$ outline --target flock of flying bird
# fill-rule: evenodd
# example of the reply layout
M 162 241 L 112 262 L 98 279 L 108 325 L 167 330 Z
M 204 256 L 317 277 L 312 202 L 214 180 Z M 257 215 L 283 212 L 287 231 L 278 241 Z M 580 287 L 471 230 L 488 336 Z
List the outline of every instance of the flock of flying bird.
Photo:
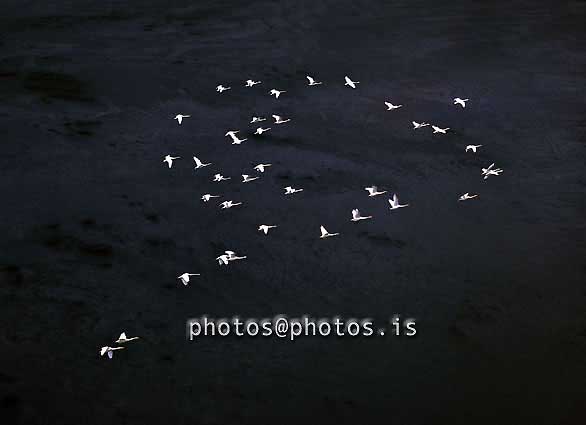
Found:
M 242 260 L 248 257 L 240 256 L 233 251 L 227 250 L 216 258 L 220 266 L 228 265 L 232 261 Z M 412 121 L 413 129 L 417 130 L 431 125 L 434 134 L 447 134 L 449 127 L 444 128 L 425 122 Z M 250 123 L 259 125 L 253 134 L 259 136 L 271 130 L 271 127 L 256 124 L 268 120 L 264 117 L 253 116 Z M 498 176 L 504 171 L 500 168 L 496 168 L 493 162 L 487 167 L 481 169 L 481 174 L 485 180 L 491 176 Z M 238 137 L 239 130 L 230 130 L 224 134 L 231 139 L 233 145 L 240 145 L 248 139 Z M 393 194 L 388 201 L 391 211 L 410 206 L 408 204 L 401 204 L 397 195 Z M 351 211 L 351 221 L 355 222 L 372 219 L 372 216 L 363 216 L 358 208 Z M 364 188 L 370 198 L 388 193 L 386 190 L 379 190 L 375 185 Z M 186 287 L 189 283 L 191 277 L 200 276 L 200 273 L 184 273 L 176 278 Z M 113 352 L 125 348 L 121 346 L 115 347 L 105 346 L 100 349 L 100 355 L 107 354 L 109 358 L 113 358 Z M 227 209 L 242 205 L 242 202 L 236 202 L 232 200 L 225 200 L 219 204 L 221 209 Z M 341 233 L 331 233 L 321 224 L 319 238 L 323 239 L 337 236 Z M 173 167 L 174 161 L 182 158 L 178 156 L 166 155 L 163 160 L 167 165 L 169 169 Z M 290 122 L 291 119 L 276 115 L 272 115 L 274 125 L 279 125 Z M 277 228 L 277 225 L 260 224 L 257 230 L 267 235 L 271 229 Z M 263 173 L 273 164 L 267 163 L 259 163 L 253 169 L 258 173 Z M 194 155 L 195 169 L 200 169 L 213 164 L 204 162 Z M 292 195 L 303 191 L 303 189 L 286 186 L 284 190 L 284 195 Z M 258 179 L 259 175 L 242 174 L 242 183 L 248 183 Z M 457 97 L 453 99 L 453 104 L 465 108 L 469 99 Z M 345 76 L 345 86 L 355 89 L 360 82 Z M 206 193 L 200 197 L 203 202 L 208 202 L 215 198 L 220 198 L 220 195 Z M 127 338 L 123 332 L 115 343 L 122 344 L 139 338 L 137 337 Z M 225 177 L 220 173 L 216 173 L 211 181 L 216 182 L 228 181 L 232 177 Z M 467 192 L 459 197 L 458 201 L 465 201 L 476 198 L 479 194 L 471 194 Z M 273 88 L 267 93 L 277 99 L 286 91 Z M 389 112 L 401 108 L 402 104 L 395 105 L 385 100 L 384 104 Z M 186 118 L 192 117 L 186 114 L 178 114 L 173 118 L 180 126 Z M 245 81 L 244 87 L 253 87 L 263 82 L 249 79 Z M 310 76 L 306 76 L 309 86 L 316 86 L 323 84 Z M 464 152 L 475 152 L 483 145 L 467 145 Z M 219 94 L 232 89 L 230 86 L 220 85 L 215 88 Z

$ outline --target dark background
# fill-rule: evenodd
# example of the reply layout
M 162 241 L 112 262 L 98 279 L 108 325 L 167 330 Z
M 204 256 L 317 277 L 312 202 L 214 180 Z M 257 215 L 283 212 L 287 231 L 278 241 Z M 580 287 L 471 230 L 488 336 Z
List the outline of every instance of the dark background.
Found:
M 585 424 L 586 326 L 585 131 L 586 2 L 501 1 L 491 3 L 454 0 L 246 2 L 224 1 L 20 1 L 3 1 L 0 19 L 1 222 L 0 255 L 0 419 L 3 424 L 491 424 Z M 380 326 L 395 313 L 418 320 L 416 338 L 300 338 L 294 343 L 273 338 L 210 338 L 186 342 L 185 320 L 204 314 L 215 316 L 268 317 L 276 314 L 373 318 Z M 235 147 L 223 135 L 229 129 L 251 130 L 250 116 L 278 113 L 294 120 Z M 363 188 L 373 183 L 398 194 L 411 207 L 390 213 L 384 197 L 368 198 Z M 99 347 L 112 343 L 121 331 L 142 337 L 109 360 L 98 355 Z M 225 212 L 198 199 L 209 191 L 246 204 Z M 237 177 L 261 161 L 274 163 L 261 180 L 242 186 Z M 222 269 L 213 259 L 227 248 L 249 257 Z M 432 135 L 429 128 L 413 132 L 411 119 L 453 128 L 447 135 Z M 494 161 L 505 172 L 482 181 L 479 170 Z M 375 220 L 350 224 L 350 210 L 357 207 Z M 182 272 L 203 273 L 186 288 L 175 279 Z M 320 223 L 342 236 L 323 241 L 318 239 Z M 234 178 L 221 186 L 209 181 L 217 170 Z M 215 165 L 193 172 L 192 154 Z M 160 161 L 167 154 L 183 156 L 170 170 Z M 280 225 L 266 237 L 255 230 L 260 223 Z M 282 186 L 304 187 L 300 195 L 283 197 Z M 455 96 L 472 98 L 466 110 L 451 104 Z M 464 203 L 456 201 L 463 192 L 480 193 L 480 198 Z M 355 91 L 343 86 L 344 74 L 361 82 Z M 321 87 L 306 87 L 306 73 L 325 82 Z M 272 87 L 288 91 L 277 101 L 266 93 Z M 404 108 L 387 113 L 383 101 L 405 104 Z M 247 77 L 264 81 L 252 89 L 241 87 Z M 476 155 L 463 152 L 467 144 L 484 144 Z M 180 126 L 170 118 L 179 113 L 193 115 Z M 217 95 L 216 84 L 232 85 L 232 90 Z

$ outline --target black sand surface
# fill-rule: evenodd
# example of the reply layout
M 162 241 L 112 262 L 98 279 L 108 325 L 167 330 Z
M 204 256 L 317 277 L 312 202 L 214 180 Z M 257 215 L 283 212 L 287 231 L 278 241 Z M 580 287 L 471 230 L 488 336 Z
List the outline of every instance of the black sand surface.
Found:
M 0 17 L 1 226 L 0 251 L 0 423 L 5 424 L 547 424 L 585 424 L 586 328 L 586 214 L 585 188 L 586 2 L 522 1 L 478 2 L 455 0 L 246 2 L 208 1 L 24 1 L 4 0 Z M 198 316 L 260 318 L 277 314 L 371 318 L 382 325 L 394 314 L 417 319 L 417 336 L 357 338 L 202 338 L 191 343 L 185 339 L 185 320 Z M 294 119 L 259 138 L 251 135 L 250 116 L 275 113 Z M 368 198 L 363 188 L 373 183 L 398 194 L 411 207 L 390 213 L 384 197 Z M 97 354 L 123 330 L 143 338 L 109 360 Z M 225 212 L 198 199 L 205 192 L 218 192 L 245 205 Z M 274 163 L 261 179 L 244 186 L 237 178 L 260 161 Z M 213 259 L 227 248 L 248 256 L 247 260 L 220 269 Z M 428 129 L 412 131 L 411 120 L 432 122 L 453 129 L 438 138 Z M 483 181 L 479 170 L 494 161 L 505 172 Z M 249 140 L 232 147 L 224 132 L 240 128 Z M 350 223 L 351 208 L 376 216 L 371 222 Z M 174 278 L 185 271 L 203 273 L 186 288 Z M 318 240 L 320 223 L 342 234 L 337 238 Z M 217 170 L 234 179 L 219 186 L 209 180 Z M 165 154 L 183 156 L 170 171 L 161 161 Z M 192 154 L 215 164 L 194 172 Z M 263 222 L 280 226 L 266 237 L 255 230 Z M 455 95 L 472 99 L 465 110 L 450 104 Z M 284 198 L 282 186 L 304 187 L 302 194 Z M 456 201 L 463 192 L 480 193 L 480 198 L 464 203 Z M 344 74 L 361 82 L 355 91 L 343 86 Z M 325 82 L 319 87 L 306 87 L 307 73 Z M 277 101 L 266 93 L 272 87 L 288 91 Z M 383 101 L 405 104 L 401 110 L 386 112 Z M 250 90 L 241 86 L 247 77 L 264 81 Z M 477 155 L 463 152 L 466 144 L 483 144 Z M 171 119 L 177 113 L 192 114 L 181 126 Z M 232 85 L 232 90 L 218 95 L 216 84 Z

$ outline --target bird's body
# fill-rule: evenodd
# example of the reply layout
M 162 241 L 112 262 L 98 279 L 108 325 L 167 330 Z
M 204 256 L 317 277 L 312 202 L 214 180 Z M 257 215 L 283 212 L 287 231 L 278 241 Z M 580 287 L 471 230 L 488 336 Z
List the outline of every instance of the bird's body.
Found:
M 102 356 L 104 356 L 104 354 L 107 354 L 108 358 L 111 359 L 113 358 L 113 352 L 115 351 L 124 349 L 124 347 L 115 347 L 103 346 L 105 347 L 101 347 L 100 354 Z
M 270 164 L 259 164 L 254 167 L 255 170 L 261 173 L 264 173 L 265 169 L 266 168 L 271 166 L 272 164 L 268 163 Z
M 433 132 L 434 134 L 437 133 L 446 134 L 447 132 L 450 128 L 441 128 L 434 125 L 432 125 Z
M 493 175 L 497 176 L 501 174 L 504 171 L 501 169 L 496 169 L 494 170 L 490 170 L 486 173 L 484 175 L 484 180 L 486 180 L 489 176 Z
M 242 175 L 243 179 L 242 182 L 245 183 L 253 181 L 259 178 L 260 177 L 251 177 L 250 175 L 244 174 Z
M 462 108 L 465 108 L 466 106 L 466 102 L 470 100 L 468 99 L 462 99 L 458 97 L 457 97 L 453 99 L 454 101 L 453 105 L 458 105 L 458 104 L 462 106 Z
M 501 174 L 503 170 L 499 168 L 492 168 L 494 167 L 494 163 L 492 163 L 489 167 L 485 168 L 482 168 L 482 175 L 484 176 L 484 180 L 486 180 L 489 176 L 493 175 L 497 176 Z
M 218 85 L 216 88 L 216 89 L 217 92 L 221 93 L 223 92 L 231 89 L 231 87 L 226 87 L 222 85 Z
M 275 89 L 271 89 L 269 92 L 269 94 L 274 96 L 278 99 L 281 94 L 287 92 L 285 91 L 280 91 Z
M 332 233 L 328 232 L 324 226 L 322 226 L 324 225 L 320 226 L 320 231 L 321 233 L 320 238 L 322 239 L 339 235 L 339 233 Z
M 193 159 L 195 163 L 196 164 L 195 169 L 203 168 L 204 167 L 211 165 L 211 163 L 203 163 L 200 159 L 195 156 L 193 156 Z
M 267 235 L 269 230 L 278 226 L 274 225 L 267 225 L 263 224 L 258 227 L 258 231 L 264 232 L 265 235 Z
M 163 160 L 163 162 L 167 163 L 169 169 L 172 168 L 173 162 L 174 160 L 179 159 L 181 158 L 179 157 L 174 157 L 170 155 L 166 155 Z
M 372 216 L 361 216 L 360 211 L 357 209 L 353 209 L 352 212 L 352 217 L 351 221 L 356 222 L 356 221 L 367 220 L 372 218 Z
M 284 188 L 285 190 L 285 194 L 287 195 L 297 193 L 303 191 L 303 189 L 296 189 L 292 188 L 294 187 L 288 186 Z
M 192 276 L 200 276 L 200 274 L 196 273 L 183 273 L 183 274 L 177 277 L 177 279 L 181 280 L 182 283 L 186 286 L 189 284 L 191 275 Z
M 241 139 L 237 138 L 239 137 L 234 136 L 233 138 L 232 136 L 232 144 L 234 145 L 238 145 L 242 143 L 247 140 L 247 138 Z
M 483 175 L 487 173 L 490 170 L 492 170 L 495 164 L 493 163 L 491 164 L 486 168 L 482 168 L 482 173 Z
M 234 251 L 226 250 L 225 253 L 228 257 L 228 261 L 233 261 L 238 260 L 245 259 L 248 257 L 246 256 L 237 256 L 235 252 Z
M 208 202 L 209 201 L 213 198 L 217 198 L 221 196 L 218 195 L 204 194 L 201 198 L 204 202 Z
M 384 102 L 387 107 L 387 110 L 392 110 L 400 108 L 403 106 L 402 104 L 398 105 L 393 105 L 392 103 L 388 102 Z
M 306 76 L 306 78 L 308 81 L 308 85 L 310 86 L 319 85 L 323 83 L 321 82 L 319 82 L 315 80 L 315 79 L 310 76 Z
M 177 114 L 173 119 L 178 121 L 178 124 L 181 125 L 182 123 L 183 118 L 187 118 L 191 116 L 189 115 Z
M 477 148 L 481 147 L 483 145 L 467 145 L 465 151 L 466 152 L 471 151 L 475 153 L 477 152 Z
M 217 182 L 229 180 L 232 178 L 228 177 L 224 177 L 223 175 L 219 174 L 215 174 L 212 181 Z
M 378 186 L 372 186 L 370 187 L 365 187 L 364 189 L 369 192 L 369 197 L 373 197 L 376 196 L 381 195 L 387 192 L 388 191 L 379 191 L 377 187 Z
M 412 122 L 414 129 L 417 129 L 431 125 L 429 123 L 425 123 L 425 122 L 420 123 L 413 121 Z
M 357 88 L 356 87 L 356 84 L 360 84 L 359 83 L 358 81 L 353 81 L 347 76 L 344 77 L 345 81 L 345 84 L 343 84 L 350 87 L 353 89 Z
M 230 130 L 232 131 L 228 131 L 225 135 L 225 137 L 230 137 L 232 140 L 232 144 L 237 145 L 238 145 L 247 140 L 247 138 L 241 139 L 238 138 L 237 133 L 239 133 L 239 130 Z
M 261 81 L 256 81 L 249 79 L 247 81 L 246 79 L 245 86 L 248 87 L 253 87 L 253 86 L 261 83 Z
M 251 124 L 254 123 L 261 122 L 266 120 L 266 118 L 253 116 L 250 122 Z
M 258 127 L 255 132 L 254 134 L 257 135 L 261 135 L 266 132 L 267 132 L 272 128 L 266 128 Z
M 464 201 L 475 198 L 479 195 L 475 194 L 471 195 L 467 192 L 461 196 L 459 197 L 459 201 Z
M 228 265 L 229 262 L 239 260 L 245 259 L 248 257 L 246 256 L 237 256 L 235 252 L 234 251 L 226 250 L 224 254 L 221 255 L 216 258 L 218 261 L 220 265 Z
M 272 115 L 273 119 L 275 120 L 275 124 L 280 124 L 285 123 L 291 121 L 290 119 L 283 119 L 281 116 L 277 115 Z
M 238 206 L 242 204 L 242 202 L 236 202 L 229 200 L 227 201 L 225 201 L 220 204 L 221 205 L 221 209 L 227 209 L 231 208 L 235 206 Z
M 123 344 L 134 340 L 138 340 L 140 338 L 138 337 L 134 337 L 128 338 L 125 333 L 126 332 L 122 332 L 119 337 L 115 342 L 118 344 Z
M 393 210 L 395 209 L 407 207 L 409 204 L 401 204 L 400 205 L 399 200 L 396 194 L 394 194 L 392 199 L 389 199 L 388 201 L 391 207 L 390 209 Z

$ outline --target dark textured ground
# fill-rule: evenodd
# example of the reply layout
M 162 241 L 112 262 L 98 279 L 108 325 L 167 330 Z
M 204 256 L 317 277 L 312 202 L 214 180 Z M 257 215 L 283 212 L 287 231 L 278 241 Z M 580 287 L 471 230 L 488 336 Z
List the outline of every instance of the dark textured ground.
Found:
M 333 1 L 267 2 L 97 1 L 40 2 L 11 0 L 2 4 L 0 51 L 1 192 L 0 285 L 0 419 L 3 424 L 441 424 L 585 424 L 586 329 L 585 136 L 586 2 L 507 1 L 489 6 L 467 1 Z M 301 339 L 293 343 L 271 339 L 208 339 L 190 343 L 185 340 L 184 320 L 198 315 L 264 317 L 276 314 L 371 317 L 381 322 L 396 312 L 417 318 L 417 338 Z M 223 194 L 246 203 L 242 208 L 222 212 L 198 200 L 202 193 L 217 191 L 209 177 L 218 170 L 235 177 L 260 161 L 275 165 L 254 185 L 226 184 Z M 251 115 L 280 113 L 295 120 L 236 148 L 222 136 L 230 128 L 246 129 Z M 412 207 L 391 214 L 384 199 L 368 198 L 362 188 L 371 183 L 398 192 Z M 111 342 L 122 329 L 143 339 L 109 361 L 98 356 L 99 346 Z M 168 153 L 211 160 L 215 165 L 195 174 L 187 158 L 168 170 L 160 161 Z M 454 130 L 443 138 L 410 128 L 411 119 L 436 122 Z M 212 259 L 227 247 L 249 256 L 247 261 L 220 269 Z M 354 206 L 376 216 L 372 222 L 353 224 L 348 219 Z M 495 161 L 506 172 L 483 182 L 479 169 Z M 204 274 L 186 289 L 174 279 L 185 270 Z M 321 223 L 343 236 L 323 242 L 316 238 Z M 281 226 L 267 238 L 255 232 L 261 221 Z M 289 184 L 306 188 L 299 196 L 284 199 L 281 188 Z M 473 99 L 465 111 L 450 104 L 454 95 Z M 481 193 L 479 199 L 462 204 L 456 198 L 465 191 Z M 355 92 L 342 85 L 346 73 L 362 83 Z M 307 72 L 325 81 L 321 87 L 305 87 Z M 383 100 L 406 104 L 402 110 L 386 113 Z M 265 94 L 273 86 L 289 92 L 277 101 Z M 266 83 L 249 90 L 238 86 L 248 77 Z M 178 112 L 193 115 L 180 127 L 170 118 Z M 213 89 L 219 83 L 232 84 L 233 90 L 218 96 Z M 477 155 L 463 153 L 466 144 L 484 144 Z

